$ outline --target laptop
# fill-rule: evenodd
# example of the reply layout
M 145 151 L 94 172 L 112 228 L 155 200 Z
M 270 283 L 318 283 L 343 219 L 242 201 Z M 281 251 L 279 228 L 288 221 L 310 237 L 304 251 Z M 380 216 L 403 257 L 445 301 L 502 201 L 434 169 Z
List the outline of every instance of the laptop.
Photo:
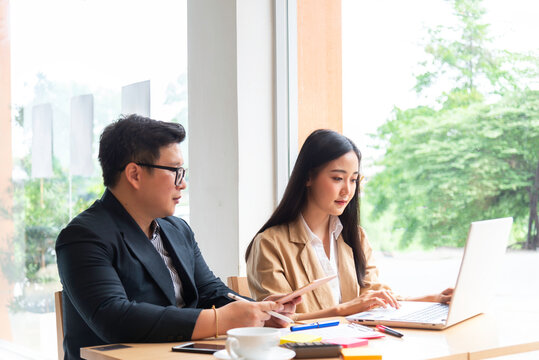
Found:
M 436 329 L 443 329 L 477 315 L 483 313 L 493 294 L 495 282 L 499 280 L 499 276 L 511 229 L 513 219 L 509 217 L 475 222 L 471 223 L 459 273 L 450 305 L 428 302 L 402 301 L 400 309 L 386 308 L 378 308 L 348 316 L 346 320 L 367 325 L 375 325 L 379 324 L 396 327 Z

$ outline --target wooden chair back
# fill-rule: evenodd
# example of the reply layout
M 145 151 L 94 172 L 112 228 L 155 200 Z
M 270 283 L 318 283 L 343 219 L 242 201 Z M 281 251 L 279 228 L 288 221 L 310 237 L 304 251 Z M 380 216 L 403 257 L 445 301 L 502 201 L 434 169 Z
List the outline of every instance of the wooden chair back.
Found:
M 227 278 L 227 283 L 228 287 L 237 293 L 243 296 L 247 297 L 251 297 L 251 294 L 248 285 L 247 277 L 231 276 Z
M 58 291 L 54 293 L 55 301 L 55 310 L 56 320 L 57 338 L 58 360 L 64 360 L 63 338 L 64 340 L 63 317 L 63 308 L 62 295 L 62 291 Z

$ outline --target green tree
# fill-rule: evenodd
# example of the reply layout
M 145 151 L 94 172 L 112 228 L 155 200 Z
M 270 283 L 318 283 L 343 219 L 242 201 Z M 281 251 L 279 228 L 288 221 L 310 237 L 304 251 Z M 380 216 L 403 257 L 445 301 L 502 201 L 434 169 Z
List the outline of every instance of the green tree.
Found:
M 485 100 L 485 96 L 496 94 L 500 95 L 522 88 L 526 79 L 537 74 L 536 60 L 533 56 L 512 53 L 505 50 L 492 49 L 492 39 L 488 34 L 489 24 L 483 23 L 482 19 L 485 14 L 485 10 L 482 5 L 482 0 L 451 0 L 457 22 L 455 26 L 440 25 L 428 30 L 429 40 L 424 49 L 428 59 L 422 62 L 423 72 L 416 77 L 415 90 L 419 93 L 427 91 L 432 92 L 435 84 L 442 82 L 449 84 L 448 88 L 443 88 L 437 99 L 446 108 L 458 107 Z
M 506 98 L 495 104 L 478 103 L 465 108 L 437 111 L 425 107 L 401 111 L 397 110 L 395 118 L 381 127 L 377 135 L 387 143 L 387 151 L 380 164 L 384 169 L 367 184 L 366 191 L 369 200 L 375 203 L 374 211 L 376 216 L 390 209 L 399 212 L 393 227 L 404 230 L 400 245 L 407 246 L 417 235 L 425 246 L 462 245 L 470 221 L 506 216 L 513 216 L 517 225 L 523 229 L 528 208 L 529 190 L 533 181 L 539 146 L 539 92 L 530 92 L 519 96 Z
M 453 4 L 459 24 L 453 28 L 439 27 L 431 31 L 431 42 L 424 48 L 430 60 L 423 63 L 426 70 L 417 77 L 416 91 L 423 92 L 430 90 L 442 77 L 449 86 L 439 97 L 439 105 L 430 107 L 426 106 L 403 110 L 396 108 L 392 119 L 378 129 L 376 136 L 381 140 L 386 153 L 379 164 L 383 168 L 366 186 L 366 199 L 374 204 L 373 213 L 376 218 L 388 210 L 395 213 L 393 228 L 403 230 L 400 244 L 403 248 L 418 238 L 424 246 L 463 245 L 470 221 L 512 215 L 515 220 L 515 236 L 522 242 L 526 241 L 525 229 L 529 227 L 528 238 L 537 241 L 537 221 L 536 201 L 533 215 L 533 183 L 539 184 L 538 152 L 539 146 L 539 92 L 525 88 L 526 81 L 538 73 L 530 66 L 536 59 L 507 52 L 489 50 L 488 25 L 481 22 L 484 11 L 479 0 L 455 0 Z M 506 71 L 508 61 L 519 65 Z M 527 226 L 526 215 L 531 225 Z
M 38 271 L 48 265 L 56 262 L 54 249 L 56 238 L 59 232 L 69 221 L 69 180 L 67 172 L 61 168 L 57 159 L 53 159 L 53 168 L 54 176 L 49 179 L 29 179 L 15 185 L 15 205 L 19 212 L 16 221 L 25 230 L 22 236 L 24 240 L 25 266 L 25 277 L 31 281 L 40 281 L 35 277 Z M 72 188 L 76 191 L 73 195 L 75 201 L 71 206 L 74 213 L 79 212 L 90 205 L 103 190 L 101 185 L 96 184 L 94 179 L 87 179 L 75 176 L 72 181 Z M 31 171 L 30 156 L 22 160 L 24 170 L 29 177 Z
M 98 171 L 93 177 L 70 176 L 67 168 L 69 153 L 65 151 L 69 144 L 69 114 L 70 98 L 74 95 L 89 93 L 89 89 L 75 83 L 64 84 L 50 81 L 42 74 L 37 74 L 37 80 L 34 90 L 34 98 L 31 104 L 50 103 L 53 107 L 54 120 L 53 177 L 44 179 L 31 179 L 31 155 L 29 150 L 21 156 L 13 159 L 15 178 L 10 189 L 14 201 L 11 214 L 1 214 L 13 219 L 15 226 L 15 233 L 9 241 L 11 246 L 5 251 L 0 252 L 0 266 L 11 282 L 20 284 L 24 293 L 15 297 L 9 306 L 14 310 L 24 310 L 46 312 L 54 308 L 50 294 L 43 291 L 42 283 L 59 281 L 54 270 L 56 259 L 54 248 L 58 232 L 70 221 L 70 214 L 76 214 L 85 209 L 98 198 L 104 190 Z M 94 114 L 94 139 L 99 138 L 95 134 L 103 124 L 110 121 L 113 116 L 109 114 L 116 106 L 118 96 L 112 96 L 108 90 L 95 92 L 96 102 L 100 104 Z M 14 134 L 20 134 L 30 127 L 23 107 L 16 107 L 13 120 Z M 24 142 L 23 138 L 14 138 L 14 141 Z M 0 203 L 0 213 L 6 212 Z M 35 288 L 26 294 L 26 288 Z

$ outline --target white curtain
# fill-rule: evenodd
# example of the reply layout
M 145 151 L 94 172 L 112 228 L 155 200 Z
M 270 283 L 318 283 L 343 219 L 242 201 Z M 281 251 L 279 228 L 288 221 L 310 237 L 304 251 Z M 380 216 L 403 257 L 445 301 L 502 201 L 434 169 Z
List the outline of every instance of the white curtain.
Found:
M 146 80 L 141 82 L 135 83 L 122 87 L 122 114 L 136 114 L 147 117 L 150 117 L 150 80 Z
M 70 167 L 72 175 L 91 176 L 93 172 L 92 152 L 94 105 L 93 95 L 90 94 L 73 97 L 71 100 L 71 116 L 70 139 Z
M 32 111 L 32 178 L 49 178 L 53 176 L 52 161 L 52 108 L 50 103 L 33 106 Z

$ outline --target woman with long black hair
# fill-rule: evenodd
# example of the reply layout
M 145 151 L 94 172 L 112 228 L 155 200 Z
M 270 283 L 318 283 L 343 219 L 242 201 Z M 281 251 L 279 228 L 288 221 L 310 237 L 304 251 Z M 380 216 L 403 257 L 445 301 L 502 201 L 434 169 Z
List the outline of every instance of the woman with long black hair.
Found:
M 251 292 L 256 299 L 262 299 L 271 294 L 285 294 L 316 279 L 337 274 L 335 279 L 302 296 L 303 302 L 297 305 L 296 312 L 301 313 L 297 319 L 348 315 L 379 306 L 399 307 L 398 298 L 387 285 L 379 283 L 377 267 L 373 264 L 372 251 L 363 229 L 359 225 L 359 189 L 361 155 L 355 144 L 345 136 L 330 130 L 316 130 L 306 140 L 301 149 L 283 197 L 277 208 L 250 243 L 246 253 L 248 279 Z M 451 297 L 452 289 L 446 289 L 441 293 L 408 300 L 448 302 Z

